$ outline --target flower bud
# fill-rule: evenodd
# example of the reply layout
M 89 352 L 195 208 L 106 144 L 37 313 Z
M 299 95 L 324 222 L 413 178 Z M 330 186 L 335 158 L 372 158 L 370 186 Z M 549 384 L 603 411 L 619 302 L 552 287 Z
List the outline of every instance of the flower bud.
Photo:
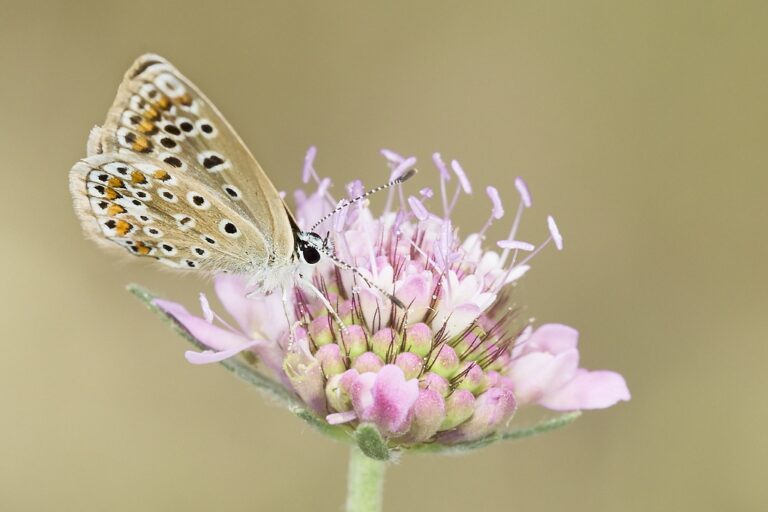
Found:
M 323 372 L 327 378 L 342 373 L 347 369 L 344 361 L 344 357 L 338 345 L 334 344 L 328 344 L 320 347 L 315 354 L 315 356 L 320 362 Z
M 327 400 L 329 408 L 332 410 L 343 412 L 351 409 L 351 399 L 348 390 L 342 386 L 342 379 L 345 374 L 338 374 L 328 379 L 325 388 L 325 396 Z
M 320 363 L 317 359 L 301 351 L 287 353 L 283 363 L 283 370 L 290 381 L 295 391 L 304 402 L 307 403 L 311 410 L 319 414 L 326 414 L 324 382 L 324 378 Z
M 482 341 L 475 333 L 470 332 L 464 335 L 454 346 L 456 353 L 463 359 L 472 361 L 477 360 L 478 357 L 481 356 L 483 351 L 481 347 Z
M 475 399 L 475 409 L 470 419 L 458 426 L 455 430 L 443 432 L 440 436 L 441 441 L 452 443 L 478 439 L 494 431 L 511 418 L 516 409 L 516 401 L 511 391 L 499 388 L 491 388 Z
M 372 352 L 366 352 L 355 358 L 351 367 L 360 373 L 371 372 L 377 372 L 384 364 L 383 360 L 376 354 Z
M 409 379 L 418 377 L 423 366 L 423 360 L 416 354 L 409 352 L 403 352 L 398 354 L 395 360 L 395 365 L 401 368 L 405 375 L 406 379 Z
M 450 390 L 450 386 L 447 380 L 443 377 L 433 372 L 427 372 L 420 378 L 420 387 L 424 389 L 432 389 L 438 392 L 442 396 L 446 396 Z
M 470 391 L 460 389 L 453 392 L 446 399 L 446 416 L 440 427 L 440 430 L 447 430 L 453 428 L 467 420 L 473 414 L 475 403 L 475 398 Z
M 422 357 L 426 357 L 430 352 L 432 344 L 432 335 L 430 327 L 426 324 L 422 323 L 418 323 L 410 326 L 406 330 L 406 339 L 405 348 L 406 350 Z
M 457 372 L 460 362 L 458 357 L 453 348 L 446 344 L 444 344 L 438 348 L 436 348 L 431 356 L 432 361 L 430 369 L 431 371 L 448 379 L 454 376 Z
M 383 360 L 387 361 L 392 361 L 399 352 L 400 344 L 397 334 L 392 328 L 384 328 L 376 332 L 371 339 L 371 347 L 374 353 L 378 355 Z
M 324 315 L 316 318 L 311 321 L 308 328 L 309 334 L 317 347 L 323 346 L 333 342 L 334 340 L 334 334 L 332 330 L 333 320 L 330 316 Z
M 486 377 L 484 372 L 480 366 L 477 363 L 468 361 L 463 364 L 460 372 L 463 376 L 457 387 L 460 389 L 465 389 L 476 395 L 483 391 L 486 386 Z
M 366 351 L 367 347 L 366 337 L 363 328 L 357 325 L 349 325 L 345 333 L 342 333 L 338 342 L 343 353 L 347 354 L 352 360 Z
M 442 396 L 437 392 L 431 389 L 420 389 L 418 397 L 411 410 L 412 417 L 410 429 L 403 440 L 409 443 L 415 443 L 424 442 L 428 440 L 437 432 L 445 417 L 445 403 Z

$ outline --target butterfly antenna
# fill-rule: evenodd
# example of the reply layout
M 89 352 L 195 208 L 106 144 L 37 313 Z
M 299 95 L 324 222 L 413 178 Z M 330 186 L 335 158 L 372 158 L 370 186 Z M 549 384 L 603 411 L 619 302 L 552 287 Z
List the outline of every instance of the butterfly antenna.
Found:
M 375 187 L 356 197 L 350 200 L 346 200 L 332 211 L 323 217 L 312 226 L 308 231 L 312 232 L 320 225 L 332 217 L 337 213 L 353 204 L 365 199 L 374 194 L 406 181 L 415 175 L 418 171 L 414 167 L 402 175 L 395 179 L 385 184 Z
M 377 290 L 383 295 L 387 297 L 390 301 L 398 307 L 404 310 L 406 309 L 405 304 L 392 294 L 386 291 L 377 285 L 373 283 L 360 272 L 358 268 L 351 265 L 340 259 L 332 253 L 323 249 L 318 249 L 325 255 L 337 266 L 341 268 L 352 272 L 363 280 L 368 286 Z

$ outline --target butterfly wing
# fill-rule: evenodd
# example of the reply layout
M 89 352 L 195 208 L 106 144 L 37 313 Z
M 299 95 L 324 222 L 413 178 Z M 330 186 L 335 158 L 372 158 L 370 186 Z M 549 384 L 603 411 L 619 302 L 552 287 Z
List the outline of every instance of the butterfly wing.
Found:
M 75 201 L 75 207 L 86 233 L 100 244 L 112 247 L 116 244 L 134 255 L 154 258 L 174 268 L 197 269 L 212 271 L 224 270 L 236 273 L 252 273 L 267 266 L 271 261 L 267 240 L 246 216 L 236 208 L 233 202 L 223 197 L 195 176 L 170 167 L 164 162 L 151 157 L 127 154 L 105 153 L 91 156 L 75 164 L 70 173 L 70 188 Z
M 291 215 L 274 186 L 236 132 L 209 99 L 190 81 L 165 59 L 156 55 L 146 54 L 137 59 L 126 74 L 103 127 L 95 133 L 89 145 L 89 152 L 125 155 L 135 154 L 162 163 L 164 169 L 186 179 L 195 179 L 197 187 L 207 187 L 208 195 L 249 221 L 261 234 L 267 249 L 274 261 L 285 262 L 292 258 L 294 251 L 294 238 Z

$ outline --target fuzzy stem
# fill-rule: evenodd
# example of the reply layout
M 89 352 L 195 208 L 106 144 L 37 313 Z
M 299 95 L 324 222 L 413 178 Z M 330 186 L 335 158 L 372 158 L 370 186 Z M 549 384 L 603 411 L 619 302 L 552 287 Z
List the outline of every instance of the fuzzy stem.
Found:
M 382 511 L 384 477 L 386 466 L 386 462 L 375 460 L 366 456 L 358 447 L 352 447 L 350 454 L 347 488 L 346 512 L 378 512 Z

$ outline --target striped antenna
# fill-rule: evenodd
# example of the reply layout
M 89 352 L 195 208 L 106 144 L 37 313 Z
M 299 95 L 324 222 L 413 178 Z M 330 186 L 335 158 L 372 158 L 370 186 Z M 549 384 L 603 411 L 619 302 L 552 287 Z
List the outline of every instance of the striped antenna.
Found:
M 317 248 L 321 252 L 331 260 L 336 266 L 352 272 L 363 280 L 368 286 L 377 290 L 383 295 L 387 297 L 393 304 L 402 309 L 405 310 L 406 308 L 405 304 L 392 294 L 386 291 L 377 285 L 371 282 L 355 267 L 338 258 L 336 255 L 327 250 L 324 246 L 323 248 Z
M 412 168 L 399 177 L 385 184 L 378 186 L 367 191 L 361 195 L 344 202 L 332 211 L 323 217 L 312 226 L 308 231 L 313 232 L 318 226 L 332 217 L 337 213 L 353 204 L 365 199 L 374 194 L 387 189 L 393 186 L 401 183 L 409 179 L 417 173 L 417 169 Z

